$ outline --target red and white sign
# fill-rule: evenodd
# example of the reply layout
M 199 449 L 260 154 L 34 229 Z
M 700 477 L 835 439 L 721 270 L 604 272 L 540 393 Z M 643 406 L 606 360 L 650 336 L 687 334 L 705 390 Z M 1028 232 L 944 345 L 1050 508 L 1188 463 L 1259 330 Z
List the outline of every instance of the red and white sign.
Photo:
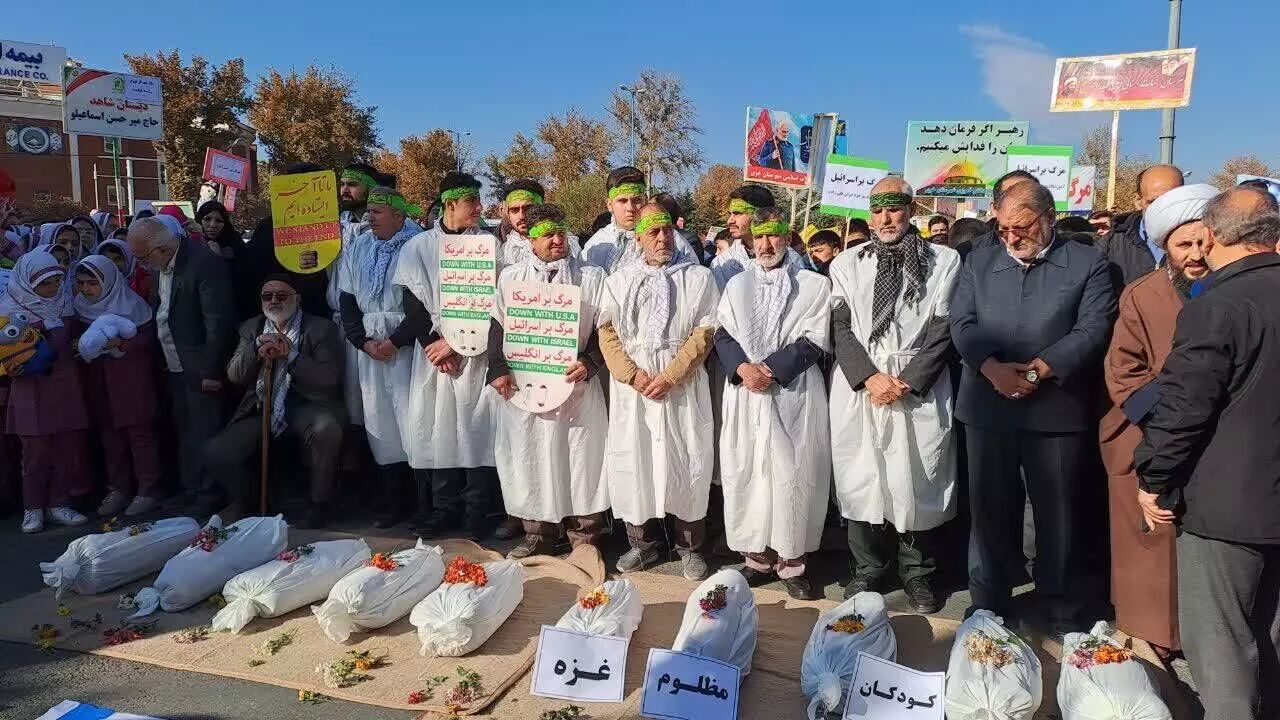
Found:
M 213 181 L 240 190 L 246 189 L 249 171 L 249 164 L 247 160 L 236 155 L 211 148 L 207 148 L 203 174 L 203 179 Z

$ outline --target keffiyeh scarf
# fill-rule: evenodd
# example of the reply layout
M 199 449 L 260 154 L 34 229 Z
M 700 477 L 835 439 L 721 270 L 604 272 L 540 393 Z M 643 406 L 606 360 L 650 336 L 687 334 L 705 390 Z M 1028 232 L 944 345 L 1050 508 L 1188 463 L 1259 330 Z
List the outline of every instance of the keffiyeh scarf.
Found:
M 927 259 L 928 250 L 925 242 L 915 232 L 910 232 L 897 243 L 885 243 L 875 236 L 858 251 L 860 259 L 869 255 L 876 256 L 877 266 L 872 299 L 872 327 L 868 342 L 868 347 L 876 342 L 886 334 L 895 315 L 897 298 L 903 286 L 904 278 L 908 284 L 902 299 L 907 305 L 914 305 L 923 300 L 925 294 Z
M 749 267 L 755 282 L 753 303 L 748 320 L 746 352 L 751 362 L 760 362 L 781 345 L 781 326 L 787 302 L 795 285 L 792 270 L 784 259 L 774 269 L 766 269 L 754 260 Z
M 372 298 L 380 298 L 383 292 L 388 269 L 402 247 L 416 233 L 407 224 L 390 239 L 383 241 L 374 236 L 374 256 L 373 261 L 365 266 L 366 277 L 364 285 Z
M 290 341 L 290 355 L 282 362 L 278 359 L 272 364 L 271 432 L 273 436 L 279 436 L 286 428 L 285 411 L 286 399 L 291 383 L 291 368 L 299 353 L 301 324 L 303 313 L 299 309 L 287 322 L 283 332 Z M 265 388 L 265 374 L 260 372 L 256 384 L 256 395 L 260 406 L 264 402 Z M 269 318 L 264 318 L 263 329 L 259 337 L 279 331 Z
M 530 264 L 538 275 L 538 281 L 546 283 L 575 284 L 571 275 L 567 257 L 551 262 L 544 262 L 530 253 L 529 260 Z
M 670 276 L 690 263 L 678 261 L 662 266 L 653 266 L 643 262 L 631 269 L 637 276 L 630 283 L 627 299 L 628 307 L 643 307 L 643 315 L 638 318 L 639 331 L 643 347 L 650 352 L 662 349 L 666 344 L 665 335 L 671 320 L 672 306 L 673 282 Z

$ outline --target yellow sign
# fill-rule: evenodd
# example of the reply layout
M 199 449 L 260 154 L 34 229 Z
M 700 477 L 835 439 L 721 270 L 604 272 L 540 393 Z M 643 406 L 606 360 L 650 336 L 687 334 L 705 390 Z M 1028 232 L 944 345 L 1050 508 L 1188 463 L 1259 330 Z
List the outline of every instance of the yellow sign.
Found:
M 270 197 L 274 234 L 275 256 L 282 266 L 293 272 L 312 273 L 323 270 L 335 260 L 341 248 L 341 236 L 335 172 L 327 170 L 319 172 L 273 176 L 270 183 Z

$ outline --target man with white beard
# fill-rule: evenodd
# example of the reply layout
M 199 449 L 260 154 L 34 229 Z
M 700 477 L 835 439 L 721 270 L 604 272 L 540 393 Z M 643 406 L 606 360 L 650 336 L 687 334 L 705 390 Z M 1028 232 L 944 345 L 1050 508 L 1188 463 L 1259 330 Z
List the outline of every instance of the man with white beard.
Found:
M 834 351 L 840 372 L 833 373 L 830 404 L 832 452 L 837 499 L 847 521 L 854 577 L 845 590 L 846 598 L 867 590 L 880 591 L 894 556 L 913 610 L 920 613 L 936 612 L 940 606 L 930 580 L 937 567 L 935 529 L 955 516 L 956 451 L 951 437 L 953 396 L 947 364 L 952 348 L 948 323 L 951 297 L 961 265 L 959 255 L 948 247 L 931 244 L 919 237 L 910 222 L 913 189 L 900 178 L 888 177 L 875 184 L 870 195 L 872 239 L 868 243 L 838 255 L 829 268 L 832 283 Z
M 634 232 L 642 250 L 640 261 L 626 265 L 607 278 L 600 316 L 600 345 L 611 375 L 608 441 L 605 456 L 605 470 L 614 514 L 624 520 L 631 549 L 617 562 L 619 572 L 637 571 L 662 560 L 665 551 L 663 523 L 668 515 L 674 516 L 674 536 L 686 579 L 703 579 L 708 569 L 702 554 L 712 462 L 712 444 L 707 438 L 711 415 L 707 374 L 703 362 L 710 349 L 715 328 L 718 293 L 709 270 L 686 259 L 676 259 L 674 224 L 669 214 L 657 203 L 641 207 Z
M 414 355 L 406 423 L 403 427 L 410 465 L 419 479 L 420 495 L 425 489 L 421 483 L 429 471 L 433 513 L 414 527 L 420 536 L 432 536 L 463 528 L 474 537 L 483 538 L 493 529 L 490 514 L 499 493 L 495 457 L 496 410 L 501 397 L 488 386 L 486 355 L 470 357 L 457 353 L 442 334 L 440 263 L 442 245 L 448 236 L 486 234 L 478 226 L 482 207 L 479 181 L 466 173 L 448 172 L 440 183 L 440 218 L 434 227 L 410 239 L 399 259 L 393 282 L 413 298 L 406 301 L 410 317 L 419 318 L 418 350 Z
M 777 207 L 756 210 L 751 231 L 755 259 L 728 282 L 718 308 L 719 329 L 715 336 L 716 355 L 730 383 L 724 390 L 719 446 L 728 546 L 745 556 L 744 576 L 753 585 L 769 582 L 776 572 L 792 597 L 806 601 L 819 598 L 805 574 L 807 553 L 819 549 L 831 478 L 828 413 L 824 378 L 818 362 L 829 348 L 831 282 L 818 274 L 784 263 L 792 233 Z
M 507 555 L 514 559 L 553 552 L 562 534 L 567 534 L 572 545 L 598 544 L 605 528 L 605 512 L 609 506 L 607 487 L 601 475 L 609 417 L 598 372 L 605 365 L 599 347 L 596 325 L 605 278 L 604 272 L 571 256 L 564 211 L 556 205 L 537 205 L 526 213 L 532 245 L 530 257 L 503 270 L 499 279 L 488 345 L 490 385 L 507 401 L 498 409 L 496 459 L 507 513 L 522 520 L 526 538 Z M 574 384 L 573 394 L 558 407 L 545 413 L 528 412 L 510 401 L 519 390 L 504 355 L 504 289 L 517 282 L 537 282 L 578 286 L 581 292 L 577 339 L 578 357 L 565 374 L 565 381 Z

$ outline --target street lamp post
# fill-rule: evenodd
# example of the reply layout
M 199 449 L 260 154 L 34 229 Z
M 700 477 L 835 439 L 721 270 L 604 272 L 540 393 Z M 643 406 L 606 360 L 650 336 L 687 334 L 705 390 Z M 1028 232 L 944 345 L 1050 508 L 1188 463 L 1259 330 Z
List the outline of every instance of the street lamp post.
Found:
M 641 122 L 639 95 L 645 91 L 643 88 L 625 85 L 618 85 L 619 89 L 630 94 L 635 105 L 635 111 L 634 115 L 636 120 L 634 129 L 636 136 L 636 151 L 633 155 L 633 163 L 640 164 L 639 157 L 641 149 L 644 145 L 643 130 Z M 644 170 L 647 182 L 652 183 L 652 165 L 646 156 L 645 166 Z
M 1161 163 L 1166 164 L 1173 164 L 1173 147 L 1175 132 L 1175 109 L 1167 108 L 1162 111 L 1162 122 L 1160 140 Z M 1170 10 L 1168 32 L 1168 49 L 1178 48 L 1180 43 L 1181 0 L 1170 0 Z
M 462 146 L 461 138 L 471 134 L 469 131 L 461 132 L 451 129 L 445 129 L 454 138 L 454 146 L 456 165 L 456 170 L 460 173 L 462 169 L 461 145 Z

